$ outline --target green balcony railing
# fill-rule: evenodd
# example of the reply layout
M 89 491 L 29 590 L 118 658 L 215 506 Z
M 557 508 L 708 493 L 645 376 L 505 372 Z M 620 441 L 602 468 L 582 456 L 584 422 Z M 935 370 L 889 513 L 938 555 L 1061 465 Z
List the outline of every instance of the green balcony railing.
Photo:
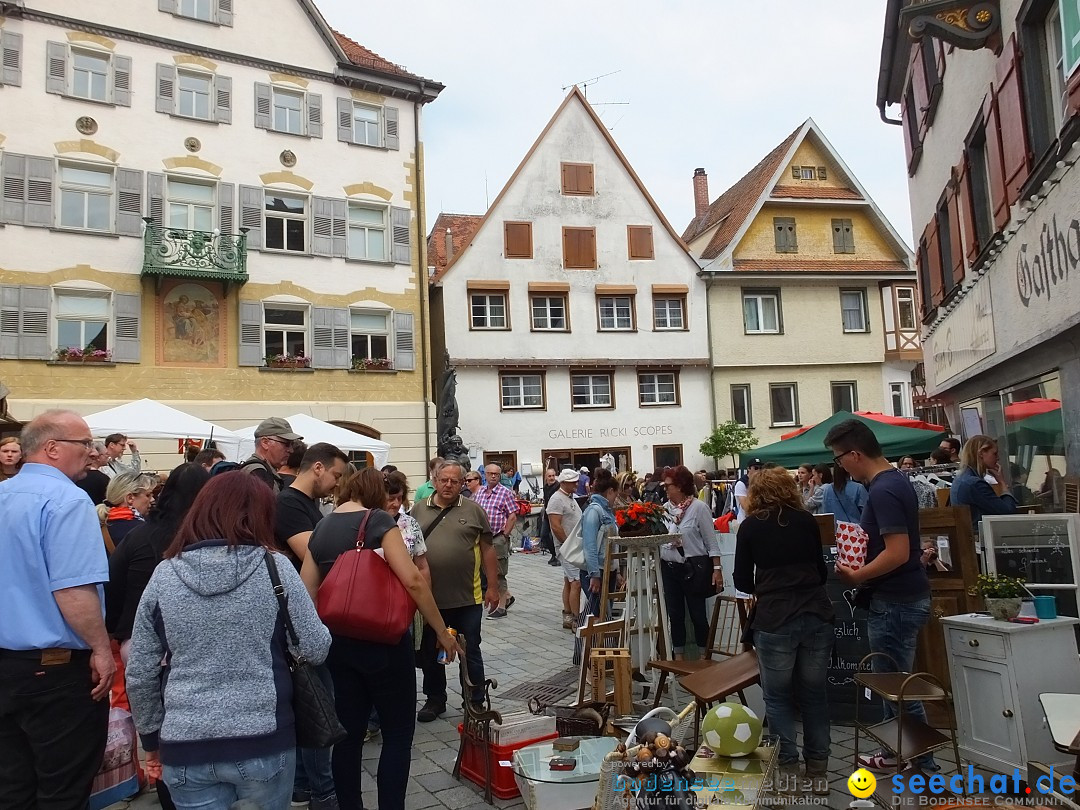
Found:
M 242 284 L 248 280 L 246 265 L 247 255 L 247 229 L 242 229 L 239 235 L 221 234 L 162 227 L 151 218 L 145 218 L 143 272 L 143 276 L 176 277 L 222 281 Z

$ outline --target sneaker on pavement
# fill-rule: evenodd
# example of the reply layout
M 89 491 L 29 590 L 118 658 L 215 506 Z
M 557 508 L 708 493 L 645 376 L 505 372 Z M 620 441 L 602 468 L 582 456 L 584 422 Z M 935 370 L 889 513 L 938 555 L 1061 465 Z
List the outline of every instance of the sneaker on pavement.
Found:
M 438 702 L 428 699 L 420 710 L 417 715 L 417 721 L 424 723 L 433 721 L 446 712 L 446 702 Z
M 505 608 L 497 608 L 489 613 L 486 618 L 489 619 L 498 619 L 503 618 L 507 616 L 507 612 Z
M 882 772 L 895 771 L 897 764 L 896 756 L 887 756 L 879 752 L 878 754 L 870 755 L 859 755 L 858 760 L 859 766 L 873 772 Z
M 507 610 L 516 602 L 516 598 L 513 595 L 509 596 L 505 606 Z
M 560 567 L 561 564 L 555 556 L 553 556 L 548 560 L 548 565 L 556 567 Z
M 309 806 L 310 810 L 340 810 L 336 793 L 323 798 L 312 797 Z
M 297 808 L 309 806 L 310 798 L 309 794 L 297 792 L 292 793 L 291 806 Z
M 569 613 L 564 613 L 563 618 L 562 625 L 563 629 L 574 629 L 574 616 Z

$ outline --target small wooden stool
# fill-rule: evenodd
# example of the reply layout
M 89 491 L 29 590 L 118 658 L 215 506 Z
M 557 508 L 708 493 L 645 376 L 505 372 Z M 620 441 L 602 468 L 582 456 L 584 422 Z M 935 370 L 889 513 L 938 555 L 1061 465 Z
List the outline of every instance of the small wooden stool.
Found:
M 624 648 L 592 649 L 590 656 L 590 666 L 592 678 L 592 692 L 594 702 L 608 702 L 608 689 L 607 676 L 609 672 L 612 674 L 614 703 L 617 715 L 624 716 L 632 712 L 632 694 L 631 661 L 629 649 Z

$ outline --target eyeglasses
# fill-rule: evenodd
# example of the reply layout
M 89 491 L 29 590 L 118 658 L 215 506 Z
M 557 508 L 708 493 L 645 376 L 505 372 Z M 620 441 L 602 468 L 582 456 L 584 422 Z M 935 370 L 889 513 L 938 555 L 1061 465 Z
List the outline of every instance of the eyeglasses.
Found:
M 481 479 L 477 476 L 470 476 L 465 478 L 465 481 L 468 482 L 480 481 Z
M 293 441 L 289 440 L 285 440 L 280 438 L 274 437 L 265 437 L 270 439 L 275 442 L 291 447 L 293 445 Z
M 53 441 L 64 443 L 69 443 L 82 445 L 84 448 L 88 450 L 92 449 L 94 443 L 93 439 L 74 439 L 58 438 Z
M 441 478 L 437 479 L 437 484 L 460 484 L 462 479 L 453 478 Z
M 850 450 L 833 457 L 833 462 L 838 465 L 841 464 L 841 460 L 847 455 L 856 451 Z

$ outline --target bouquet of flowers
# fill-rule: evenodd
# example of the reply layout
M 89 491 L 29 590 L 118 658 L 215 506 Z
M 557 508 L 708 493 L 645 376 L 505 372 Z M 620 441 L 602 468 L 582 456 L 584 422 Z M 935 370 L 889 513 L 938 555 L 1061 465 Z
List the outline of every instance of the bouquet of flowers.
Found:
M 657 503 L 637 501 L 632 503 L 624 509 L 616 510 L 615 519 L 621 536 L 646 535 L 659 535 L 668 534 L 669 530 L 665 520 L 667 513 L 664 507 Z

